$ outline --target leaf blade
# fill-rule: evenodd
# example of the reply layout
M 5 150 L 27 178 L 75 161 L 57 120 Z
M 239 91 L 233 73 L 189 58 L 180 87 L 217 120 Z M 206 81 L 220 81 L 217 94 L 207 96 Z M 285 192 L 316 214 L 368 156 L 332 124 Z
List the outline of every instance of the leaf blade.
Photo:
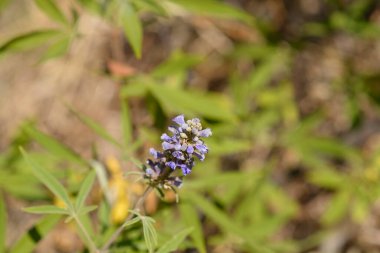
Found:
M 56 178 L 43 168 L 39 166 L 36 162 L 32 160 L 26 152 L 21 148 L 20 149 L 22 154 L 24 158 L 30 166 L 34 175 L 51 191 L 57 196 L 62 199 L 68 208 L 72 208 L 72 205 L 70 201 L 69 197 L 66 191 L 62 185 L 60 184 Z
M 50 39 L 60 34 L 61 32 L 57 30 L 49 29 L 47 30 L 42 30 L 34 31 L 19 35 L 13 38 L 12 38 L 0 45 L 0 56 L 6 53 L 7 52 L 14 52 L 21 51 L 34 48 L 40 46 L 45 43 Z
M 120 17 L 124 30 L 124 32 L 130 43 L 134 52 L 135 56 L 139 59 L 141 58 L 142 51 L 142 47 L 143 31 L 141 22 L 136 11 L 129 3 L 125 2 L 124 1 L 121 7 Z
M 43 205 L 41 206 L 36 206 L 23 208 L 23 211 L 30 213 L 37 214 L 64 214 L 68 215 L 69 214 L 68 210 L 52 205 Z
M 35 0 L 36 5 L 38 6 L 40 10 L 44 12 L 44 13 L 55 21 L 65 25 L 68 25 L 69 23 L 65 16 L 64 15 L 58 7 L 54 0 Z
M 189 228 L 187 228 L 179 232 L 175 235 L 168 241 L 160 247 L 156 253 L 167 253 L 175 251 L 186 237 L 193 231 L 193 228 L 191 227 Z
M 92 187 L 96 177 L 96 175 L 95 171 L 91 171 L 86 177 L 83 182 L 79 191 L 75 204 L 75 208 L 77 212 L 80 212 L 80 209 L 83 207 L 85 200 L 87 197 Z

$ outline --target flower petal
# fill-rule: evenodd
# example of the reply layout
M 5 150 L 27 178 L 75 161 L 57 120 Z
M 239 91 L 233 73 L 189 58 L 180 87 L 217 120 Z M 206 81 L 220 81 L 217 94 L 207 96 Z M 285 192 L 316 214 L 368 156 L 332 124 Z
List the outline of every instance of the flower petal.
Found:
M 174 122 L 181 126 L 183 124 L 185 124 L 184 115 L 180 115 L 176 117 L 173 119 Z
M 199 132 L 199 136 L 204 137 L 208 137 L 212 135 L 211 129 L 207 128 L 205 129 L 204 129 Z

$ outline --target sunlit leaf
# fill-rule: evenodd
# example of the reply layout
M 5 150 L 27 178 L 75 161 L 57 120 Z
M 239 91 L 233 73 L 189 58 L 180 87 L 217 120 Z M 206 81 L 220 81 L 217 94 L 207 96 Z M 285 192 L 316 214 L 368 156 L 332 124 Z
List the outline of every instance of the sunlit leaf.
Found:
M 77 111 L 72 108 L 69 109 L 78 117 L 78 119 L 81 121 L 88 127 L 101 137 L 110 143 L 120 148 L 122 145 L 117 141 L 99 124 L 95 121 L 89 117 Z
M 91 171 L 86 177 L 83 182 L 79 191 L 75 204 L 75 208 L 77 212 L 80 212 L 81 208 L 82 208 L 89 193 L 92 187 L 95 180 L 96 175 L 95 171 Z
M 142 42 L 143 35 L 142 26 L 141 22 L 135 9 L 128 2 L 124 1 L 120 6 L 120 22 L 121 22 L 124 29 L 125 34 L 128 39 L 137 58 L 141 58 Z
M 254 18 L 249 14 L 230 5 L 225 4 L 221 2 L 213 0 L 194 0 L 190 1 L 186 0 L 169 0 L 172 2 L 182 6 L 186 9 L 198 15 L 209 15 L 218 17 L 223 18 L 237 19 L 251 24 L 255 22 Z
M 41 59 L 43 61 L 53 58 L 55 58 L 64 55 L 67 51 L 70 44 L 70 37 L 66 36 L 51 44 L 48 48 L 44 53 Z
M 25 50 L 34 48 L 42 45 L 46 43 L 51 39 L 55 37 L 61 33 L 60 31 L 56 30 L 42 30 L 38 31 L 35 31 L 20 35 L 13 38 L 0 45 L 0 55 L 1 55 L 7 52 L 13 52 Z
M 50 190 L 58 197 L 62 199 L 68 208 L 71 208 L 72 204 L 71 203 L 68 195 L 64 187 L 59 183 L 57 179 L 33 160 L 32 160 L 26 152 L 22 149 L 21 148 L 21 152 L 23 156 L 31 168 L 34 175 Z
M 97 209 L 99 207 L 96 205 L 89 205 L 91 206 L 86 206 L 81 208 L 78 213 L 79 216 L 84 215 Z
M 161 246 L 156 252 L 157 253 L 169 253 L 174 251 L 178 249 L 179 246 L 191 232 L 192 232 L 193 228 L 187 228 L 177 233 L 168 241 Z
M 202 228 L 202 224 L 201 224 L 199 215 L 196 210 L 194 206 L 188 203 L 181 203 L 180 208 L 182 217 L 185 221 L 188 226 L 192 226 L 193 229 L 190 234 L 195 246 L 200 253 L 205 253 L 207 252 L 205 244 L 204 236 Z
M 187 192 L 185 197 L 195 205 L 211 220 L 221 228 L 224 232 L 233 234 L 239 237 L 245 241 L 255 252 L 271 253 L 274 252 L 268 248 L 270 247 L 262 246 L 252 238 L 252 236 L 247 233 L 245 228 L 241 224 L 237 224 L 225 213 L 207 200 L 203 197 L 198 194 L 194 193 Z
M 40 214 L 63 214 L 67 215 L 69 214 L 68 210 L 52 205 L 45 205 L 43 206 L 38 206 L 23 208 L 23 210 L 29 213 Z
M 344 218 L 347 213 L 347 208 L 349 205 L 350 196 L 350 192 L 345 190 L 343 190 L 339 192 L 334 196 L 332 198 L 327 209 L 323 215 L 322 220 L 323 224 L 330 225 L 334 224 Z
M 86 163 L 82 158 L 71 149 L 63 144 L 52 137 L 40 131 L 33 126 L 29 124 L 23 127 L 23 129 L 27 134 L 41 145 L 47 150 L 58 157 L 69 160 L 77 162 L 82 164 L 85 165 Z
M 124 145 L 125 147 L 129 147 L 132 143 L 132 125 L 131 118 L 128 106 L 127 101 L 122 100 L 120 101 L 121 105 L 121 117 L 123 133 Z
M 56 21 L 65 25 L 68 25 L 69 23 L 66 18 L 57 5 L 57 3 L 53 0 L 35 0 L 35 2 L 40 9 L 48 16 L 55 21 Z
M 231 104 L 228 98 L 221 94 L 213 93 L 202 94 L 202 93 L 194 91 L 177 89 L 164 86 L 165 85 L 150 85 L 149 87 L 152 93 L 163 107 L 166 111 L 174 113 L 195 114 L 201 115 L 207 117 L 218 120 L 231 121 L 235 121 L 235 116 L 232 112 Z

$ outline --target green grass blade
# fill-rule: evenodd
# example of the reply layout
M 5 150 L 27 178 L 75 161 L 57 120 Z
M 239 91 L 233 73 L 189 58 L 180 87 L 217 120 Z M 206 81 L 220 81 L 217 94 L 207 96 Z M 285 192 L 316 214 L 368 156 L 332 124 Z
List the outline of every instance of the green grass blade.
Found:
M 205 215 L 222 229 L 226 233 L 230 233 L 235 235 L 239 237 L 245 241 L 250 247 L 254 252 L 272 253 L 274 252 L 265 246 L 260 246 L 260 242 L 256 242 L 247 232 L 242 225 L 234 223 L 233 219 L 221 210 L 220 210 L 214 205 L 207 200 L 199 194 L 187 192 L 185 197 L 192 203 L 197 206 L 201 210 L 202 210 Z
M 55 21 L 66 25 L 70 24 L 64 15 L 58 7 L 55 1 L 53 0 L 35 0 L 36 5 L 48 16 Z
M 93 131 L 97 134 L 104 139 L 117 147 L 122 148 L 122 145 L 117 141 L 99 124 L 92 119 L 76 111 L 72 108 L 70 108 L 70 111 L 83 123 Z
M 88 213 L 93 211 L 94 210 L 98 208 L 98 206 L 96 205 L 89 205 L 91 206 L 86 206 L 80 209 L 80 211 L 78 213 L 79 216 L 84 215 Z
M 95 171 L 91 171 L 84 180 L 79 191 L 76 201 L 75 206 L 76 211 L 79 212 L 80 212 L 80 210 L 83 206 L 86 199 L 94 183 L 96 175 Z
M 121 100 L 121 114 L 122 120 L 121 118 L 122 124 L 123 135 L 124 145 L 125 147 L 129 147 L 132 143 L 132 125 L 131 118 L 128 106 L 127 101 L 123 100 Z
M 254 24 L 255 20 L 251 15 L 230 5 L 225 4 L 221 2 L 213 0 L 190 0 L 192 1 L 184 0 L 169 0 L 174 3 L 175 3 L 196 14 L 197 15 L 206 15 L 213 16 L 221 18 L 235 19 L 246 22 L 250 24 Z
M 42 45 L 49 41 L 52 38 L 60 34 L 61 32 L 62 31 L 54 30 L 40 30 L 38 31 L 34 31 L 23 34 L 15 37 L 11 39 L 0 45 L 0 55 L 1 55 L 8 52 L 14 52 L 21 51 L 34 48 Z
M 41 58 L 41 61 L 44 61 L 49 59 L 58 57 L 64 55 L 67 51 L 69 47 L 71 41 L 69 36 L 66 36 L 53 43 L 55 44 L 50 45 L 48 49 L 46 50 Z
M 21 148 L 20 149 L 22 154 L 26 161 L 30 166 L 34 175 L 50 190 L 58 197 L 62 199 L 68 208 L 72 208 L 72 204 L 71 203 L 68 195 L 66 191 L 56 178 L 30 158 L 28 154 Z
M 130 43 L 135 54 L 136 58 L 141 58 L 142 44 L 143 34 L 143 30 L 141 22 L 136 11 L 128 2 L 124 1 L 122 5 L 121 6 L 120 15 L 120 19 L 122 24 L 124 28 L 124 32 Z
M 57 224 L 60 219 L 60 215 L 50 215 L 43 218 L 25 234 L 15 243 L 9 252 L 10 253 L 18 253 L 33 252 L 33 250 L 39 241 L 44 238 L 51 229 Z
M 2 194 L 0 194 L 0 252 L 5 252 L 5 247 L 6 233 L 7 215 L 6 209 L 5 202 L 3 198 Z
M 29 213 L 40 214 L 60 214 L 67 215 L 69 214 L 68 210 L 52 205 L 41 205 L 43 206 L 38 206 L 23 208 L 23 211 L 25 211 Z
M 156 253 L 169 253 L 174 251 L 178 249 L 179 246 L 192 231 L 194 229 L 191 227 L 192 228 L 188 228 L 181 231 L 175 235 L 168 241 L 160 247 Z
M 86 165 L 86 163 L 81 157 L 68 147 L 64 145 L 52 137 L 40 131 L 33 126 L 29 124 L 23 127 L 23 129 L 27 134 L 41 145 L 51 153 L 61 158 L 80 163 L 84 165 Z
M 190 235 L 193 241 L 195 246 L 200 253 L 207 253 L 204 238 L 204 236 L 201 223 L 200 222 L 200 218 L 194 206 L 188 203 L 182 203 L 180 206 L 181 215 L 185 222 L 188 226 L 192 226 L 193 228 Z

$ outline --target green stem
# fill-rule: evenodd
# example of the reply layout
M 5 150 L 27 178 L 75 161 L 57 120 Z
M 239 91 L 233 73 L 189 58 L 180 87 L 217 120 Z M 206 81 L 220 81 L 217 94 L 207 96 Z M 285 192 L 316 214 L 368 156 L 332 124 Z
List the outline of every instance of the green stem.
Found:
M 108 252 L 109 247 L 112 245 L 124 229 L 128 221 L 133 218 L 134 214 L 131 212 L 130 212 L 124 223 L 114 232 L 110 238 L 105 244 L 100 251 L 100 253 L 104 253 Z M 143 194 L 138 200 L 135 204 L 133 211 L 139 211 L 139 209 L 146 197 L 152 189 L 152 187 L 150 186 L 148 187 L 147 187 Z
M 83 234 L 87 241 L 89 248 L 90 252 L 95 253 L 100 253 L 100 252 L 97 248 L 94 242 L 91 238 L 88 232 L 78 217 L 76 213 L 73 217 L 77 224 L 79 228 Z

